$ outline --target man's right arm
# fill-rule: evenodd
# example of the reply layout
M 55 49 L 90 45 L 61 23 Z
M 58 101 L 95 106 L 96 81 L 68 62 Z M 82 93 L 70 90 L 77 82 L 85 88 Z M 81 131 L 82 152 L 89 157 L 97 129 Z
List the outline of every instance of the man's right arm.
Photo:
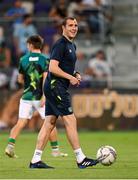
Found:
M 59 66 L 59 61 L 52 59 L 50 62 L 49 67 L 49 71 L 55 75 L 59 77 L 61 77 L 69 80 L 72 85 L 79 85 L 79 83 L 78 79 L 71 75 L 63 71 Z

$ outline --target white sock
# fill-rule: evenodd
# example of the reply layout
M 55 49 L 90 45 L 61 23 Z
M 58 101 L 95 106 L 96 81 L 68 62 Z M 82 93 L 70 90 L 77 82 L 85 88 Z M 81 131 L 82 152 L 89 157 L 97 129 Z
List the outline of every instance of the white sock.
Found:
M 86 157 L 82 151 L 82 149 L 80 148 L 75 150 L 74 151 L 74 152 L 76 156 L 77 162 L 79 163 L 83 161 L 85 157 Z
M 37 161 L 41 161 L 41 158 L 43 151 L 39 150 L 36 149 L 35 151 L 31 162 L 34 163 L 39 162 Z
M 10 142 L 7 146 L 8 148 L 13 149 L 14 149 L 15 144 L 10 144 Z

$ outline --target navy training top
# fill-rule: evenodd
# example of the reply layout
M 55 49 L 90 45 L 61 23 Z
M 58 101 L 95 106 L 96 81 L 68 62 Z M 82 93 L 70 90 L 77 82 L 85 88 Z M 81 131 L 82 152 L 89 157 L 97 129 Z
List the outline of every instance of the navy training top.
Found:
M 54 59 L 55 60 L 59 61 L 59 67 L 65 72 L 71 75 L 73 75 L 75 67 L 76 59 L 77 61 L 76 52 L 76 48 L 75 44 L 71 42 L 66 38 L 63 35 L 54 45 L 51 52 L 50 60 Z M 61 77 L 56 76 L 50 72 L 48 72 L 48 75 L 46 79 L 46 83 L 49 87 L 50 85 L 52 80 L 54 80 L 55 78 L 59 85 L 67 89 L 68 88 L 70 83 L 69 80 Z

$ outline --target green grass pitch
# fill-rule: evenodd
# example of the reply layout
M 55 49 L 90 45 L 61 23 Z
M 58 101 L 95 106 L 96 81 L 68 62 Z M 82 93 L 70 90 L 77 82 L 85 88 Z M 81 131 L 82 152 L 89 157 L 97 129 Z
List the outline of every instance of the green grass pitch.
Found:
M 88 157 L 94 157 L 95 159 L 97 149 L 103 145 L 111 145 L 116 149 L 117 153 L 117 160 L 112 166 L 106 167 L 99 164 L 95 167 L 91 167 L 86 169 L 78 169 L 76 165 L 74 154 L 69 144 L 68 143 L 64 132 L 59 132 L 60 147 L 70 155 L 67 157 L 56 157 L 58 158 L 51 157 L 51 150 L 49 144 L 43 154 L 43 161 L 50 165 L 55 167 L 55 169 L 29 169 L 28 166 L 33 154 L 37 137 L 37 133 L 22 133 L 19 137 L 16 143 L 16 154 L 20 157 L 17 159 L 13 159 L 9 158 L 4 154 L 4 150 L 6 146 L 7 142 L 8 134 L 0 131 L 0 179 L 134 179 L 138 179 L 138 132 L 94 132 L 79 132 L 80 139 L 83 150 Z

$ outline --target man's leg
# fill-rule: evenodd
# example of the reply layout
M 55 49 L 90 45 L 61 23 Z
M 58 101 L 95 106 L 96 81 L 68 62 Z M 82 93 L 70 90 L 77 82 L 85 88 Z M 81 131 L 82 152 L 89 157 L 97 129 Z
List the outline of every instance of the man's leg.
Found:
M 56 126 L 51 132 L 49 138 L 50 143 L 52 151 L 51 155 L 54 157 L 62 156 L 63 157 L 68 156 L 68 154 L 66 153 L 61 152 L 60 149 L 58 139 L 58 134 Z M 42 120 L 45 121 L 45 106 L 41 107 L 39 103 L 37 101 L 35 108 L 36 106 L 37 112 L 39 112 L 40 115 Z
M 57 117 L 52 115 L 50 116 L 46 116 L 46 118 L 42 126 L 38 135 L 38 137 L 36 147 L 32 160 L 30 164 L 30 168 L 51 168 L 51 167 L 46 165 L 46 164 L 41 161 L 41 157 L 44 149 L 49 139 L 51 131 L 54 129 L 56 122 Z
M 76 119 L 74 115 L 75 114 L 70 114 L 72 115 L 67 115 L 62 117 L 62 119 L 64 122 L 66 130 L 66 133 L 69 141 L 73 149 L 76 156 L 77 164 L 79 168 L 86 168 L 86 167 L 95 165 L 99 162 L 96 160 L 90 159 L 86 157 L 82 151 L 81 147 L 80 149 L 79 137 L 78 139 L 77 124 Z
M 56 157 L 60 156 L 65 157 L 69 155 L 66 153 L 61 152 L 59 146 L 58 139 L 58 135 L 57 128 L 55 127 L 50 134 L 49 140 L 51 145 L 52 151 L 51 155 L 55 157 Z
M 10 133 L 9 139 L 8 140 L 8 144 L 5 150 L 6 155 L 7 155 L 12 158 L 17 157 L 15 154 L 14 150 L 16 138 L 18 137 L 21 131 L 25 126 L 26 125 L 28 120 L 26 119 L 19 119 L 17 122 L 17 123 L 12 129 Z

